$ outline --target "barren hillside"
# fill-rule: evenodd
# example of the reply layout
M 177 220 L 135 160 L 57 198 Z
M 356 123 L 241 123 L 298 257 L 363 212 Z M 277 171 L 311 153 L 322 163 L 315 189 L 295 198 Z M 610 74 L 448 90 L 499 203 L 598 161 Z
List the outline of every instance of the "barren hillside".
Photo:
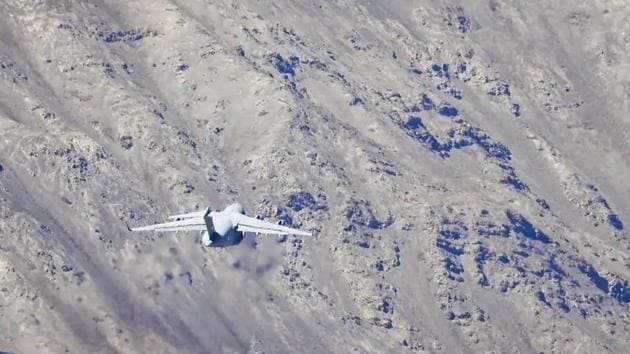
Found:
M 374 352 L 615 353 L 626 351 L 630 338 L 630 8 L 625 0 L 577 1 L 368 1 L 222 1 L 178 0 L 34 1 L 2 0 L 0 8 L 0 351 L 23 353 L 195 353 Z M 249 214 L 314 232 L 314 237 L 247 237 L 241 245 L 223 249 L 203 248 L 197 234 L 131 234 L 126 227 L 163 221 L 166 215 L 226 205 L 241 201 Z

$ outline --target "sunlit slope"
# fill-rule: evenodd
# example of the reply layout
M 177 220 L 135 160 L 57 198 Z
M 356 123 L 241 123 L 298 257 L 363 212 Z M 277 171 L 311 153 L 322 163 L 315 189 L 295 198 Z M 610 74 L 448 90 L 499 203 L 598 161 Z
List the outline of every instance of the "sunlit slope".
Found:
M 606 1 L 598 5 L 538 3 L 397 1 L 380 4 L 368 1 L 293 2 L 115 1 L 80 3 L 65 1 L 37 4 L 6 0 L 0 6 L 0 252 L 0 350 L 12 352 L 412 352 L 622 352 L 629 340 L 630 264 L 628 233 L 630 208 L 629 27 L 629 11 L 622 1 Z M 314 232 L 314 237 L 248 237 L 240 246 L 224 249 L 203 249 L 198 234 L 130 234 L 126 227 L 162 221 L 168 215 L 211 207 L 219 210 L 232 201 L 242 201 L 248 213 Z

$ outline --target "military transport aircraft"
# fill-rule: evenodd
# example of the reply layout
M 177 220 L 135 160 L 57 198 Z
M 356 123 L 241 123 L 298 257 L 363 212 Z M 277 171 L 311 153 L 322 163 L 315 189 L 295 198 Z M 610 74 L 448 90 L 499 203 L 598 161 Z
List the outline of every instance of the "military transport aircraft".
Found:
M 205 246 L 212 247 L 224 247 L 238 244 L 242 241 L 245 232 L 260 234 L 295 235 L 310 236 L 311 233 L 290 228 L 246 216 L 244 209 L 241 204 L 235 203 L 228 206 L 223 211 L 211 211 L 210 207 L 200 211 L 177 215 L 169 216 L 169 219 L 175 221 L 134 228 L 129 228 L 130 231 L 153 231 L 157 232 L 180 231 L 200 231 L 202 236 L 202 242 Z

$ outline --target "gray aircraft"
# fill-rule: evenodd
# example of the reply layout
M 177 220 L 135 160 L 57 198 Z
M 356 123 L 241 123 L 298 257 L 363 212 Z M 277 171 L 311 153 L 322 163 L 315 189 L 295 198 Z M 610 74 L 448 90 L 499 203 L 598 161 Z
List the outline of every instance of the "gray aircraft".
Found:
M 223 211 L 211 211 L 210 207 L 200 211 L 170 216 L 168 218 L 175 221 L 134 228 L 129 228 L 130 231 L 153 231 L 158 232 L 181 231 L 200 231 L 202 242 L 205 246 L 212 247 L 224 247 L 239 244 L 243 239 L 244 233 L 248 232 L 257 234 L 294 235 L 310 236 L 311 233 L 290 228 L 246 216 L 244 209 L 241 204 L 235 203 L 228 206 Z

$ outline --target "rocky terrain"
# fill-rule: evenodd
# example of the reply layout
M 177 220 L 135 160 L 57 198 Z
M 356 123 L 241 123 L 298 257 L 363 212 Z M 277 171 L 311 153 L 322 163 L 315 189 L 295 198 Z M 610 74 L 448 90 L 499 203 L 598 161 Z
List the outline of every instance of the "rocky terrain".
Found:
M 341 0 L 320 2 L 163 0 L 145 1 L 4 1 L 0 2 L 0 340 L 0 351 L 23 353 L 211 353 L 354 352 L 620 353 L 626 351 L 630 336 L 630 9 L 624 0 L 578 1 L 397 1 Z M 224 249 L 202 248 L 197 234 L 131 234 L 126 227 L 163 221 L 166 215 L 211 207 L 218 209 L 240 200 L 250 214 L 314 232 L 313 238 L 248 236 L 242 245 Z

